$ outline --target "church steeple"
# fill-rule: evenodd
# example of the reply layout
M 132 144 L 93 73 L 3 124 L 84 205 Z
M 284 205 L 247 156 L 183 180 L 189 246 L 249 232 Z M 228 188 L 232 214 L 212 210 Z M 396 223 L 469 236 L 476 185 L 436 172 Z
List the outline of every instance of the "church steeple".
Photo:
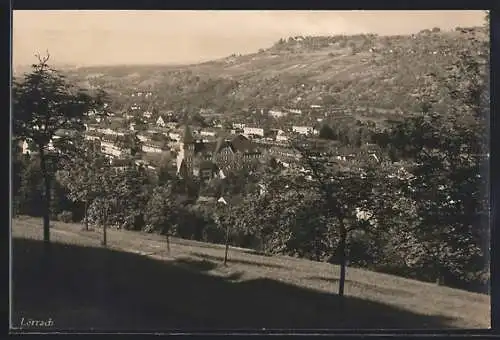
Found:
M 192 132 L 189 126 L 186 123 L 184 133 L 181 140 L 181 143 L 183 143 L 185 148 L 188 144 L 193 144 L 195 140 L 194 139 Z
M 195 140 L 191 131 L 190 127 L 186 123 L 184 133 L 179 141 L 180 145 L 180 151 L 177 157 L 177 166 L 178 174 L 184 177 L 192 175 L 193 164 L 195 148 Z

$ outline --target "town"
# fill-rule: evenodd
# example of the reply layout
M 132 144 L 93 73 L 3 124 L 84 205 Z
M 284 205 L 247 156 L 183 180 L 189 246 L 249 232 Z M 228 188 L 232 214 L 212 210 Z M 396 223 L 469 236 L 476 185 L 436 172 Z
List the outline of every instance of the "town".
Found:
M 239 155 L 245 160 L 257 159 L 267 161 L 272 158 L 286 168 L 299 166 L 300 153 L 289 144 L 289 137 L 302 136 L 311 140 L 328 141 L 336 145 L 341 143 L 332 139 L 329 133 L 332 128 L 322 123 L 323 117 L 336 114 L 335 108 L 324 108 L 320 105 L 311 105 L 310 110 L 289 109 L 274 109 L 266 112 L 262 109 L 249 113 L 254 116 L 258 112 L 271 118 L 300 116 L 294 120 L 299 122 L 304 115 L 307 121 L 314 119 L 316 124 L 308 126 L 281 124 L 274 120 L 274 124 L 261 125 L 229 120 L 221 121 L 216 113 L 210 110 L 201 110 L 197 119 L 187 123 L 182 123 L 184 114 L 171 111 L 157 113 L 150 105 L 144 110 L 134 102 L 129 109 L 121 112 L 110 112 L 105 109 L 100 113 L 92 111 L 88 113 L 88 121 L 85 125 L 85 139 L 98 142 L 102 151 L 114 166 L 122 168 L 131 162 L 147 167 L 151 171 L 158 170 L 162 160 L 169 159 L 172 170 L 176 175 L 186 177 L 185 166 L 189 169 L 189 176 L 197 176 L 206 181 L 216 177 L 221 178 L 228 169 L 224 165 L 223 159 Z M 380 148 L 368 138 L 362 146 L 376 159 Z M 337 160 L 351 161 L 355 156 L 345 148 L 338 148 Z M 186 164 L 186 158 L 192 160 L 196 158 L 211 159 L 203 164 L 204 168 L 193 168 L 193 164 Z M 23 155 L 31 153 L 29 145 L 26 141 L 19 141 Z M 53 139 L 57 139 L 72 132 L 71 131 L 58 130 Z M 143 92 L 137 92 L 131 96 L 141 97 Z M 53 150 L 52 140 L 47 147 Z M 322 127 L 327 131 L 321 136 Z M 193 152 L 191 156 L 187 157 L 187 152 Z M 132 141 L 128 143 L 121 142 L 125 140 Z M 151 95 L 151 91 L 144 96 Z

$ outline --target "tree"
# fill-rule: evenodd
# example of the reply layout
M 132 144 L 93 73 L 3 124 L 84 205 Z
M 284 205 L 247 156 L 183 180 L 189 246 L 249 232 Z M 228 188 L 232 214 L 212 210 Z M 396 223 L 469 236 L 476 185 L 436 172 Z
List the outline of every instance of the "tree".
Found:
M 258 180 L 258 169 L 260 165 L 255 162 L 247 162 L 240 156 L 235 156 L 227 168 L 226 167 L 227 172 L 226 177 L 220 182 L 220 186 L 216 191 L 226 195 L 238 195 L 246 193 L 255 189 L 255 185 Z
M 38 217 L 43 216 L 43 212 L 41 208 L 43 207 L 43 179 L 41 175 L 39 160 L 36 157 L 27 155 L 14 162 L 15 167 L 13 173 L 13 194 L 14 202 L 13 206 L 15 214 L 24 214 Z
M 49 53 L 44 58 L 38 55 L 39 63 L 32 65 L 32 71 L 21 80 L 13 80 L 13 129 L 14 135 L 31 143 L 39 154 L 41 171 L 44 179 L 44 209 L 43 218 L 44 242 L 47 246 L 50 242 L 50 204 L 51 182 L 53 178 L 54 170 L 49 168 L 58 157 L 50 154 L 49 145 L 58 129 L 65 129 L 82 131 L 85 114 L 90 110 L 101 106 L 103 97 L 102 93 L 94 98 L 84 91 L 73 87 L 65 80 L 63 76 L 48 65 Z
M 319 132 L 319 138 L 333 140 L 335 140 L 337 137 L 334 130 L 328 125 L 327 124 L 323 124 Z
M 156 187 L 153 191 L 146 207 L 145 220 L 148 226 L 148 230 L 155 231 L 167 236 L 167 242 L 168 252 L 170 252 L 169 236 L 174 232 L 174 226 L 177 222 L 177 218 L 178 210 L 176 206 L 176 201 L 175 194 L 171 185 L 166 184 Z
M 105 248 L 107 245 L 107 226 L 113 222 L 113 213 L 116 212 L 120 196 L 119 183 L 122 177 L 118 170 L 112 167 L 105 167 L 101 170 L 99 178 L 100 180 L 99 192 L 97 196 L 90 205 L 87 217 L 89 221 L 102 226 L 103 230 L 103 238 L 101 243 Z
M 323 105 L 328 106 L 332 106 L 337 104 L 338 102 L 335 96 L 327 94 L 328 95 L 323 96 L 323 100 L 322 98 Z M 330 55 L 333 56 L 333 55 L 334 54 Z
M 99 143 L 92 141 L 86 141 L 81 144 L 79 152 L 77 152 L 70 162 L 66 162 L 62 170 L 58 172 L 58 179 L 61 184 L 68 189 L 69 193 L 68 197 L 75 202 L 84 202 L 84 216 L 85 230 L 89 231 L 87 214 L 88 208 L 92 201 L 101 195 L 101 174 L 105 168 L 110 166 L 107 158 L 101 153 Z
M 291 142 L 292 147 L 300 153 L 304 168 L 309 170 L 304 173 L 294 174 L 296 178 L 293 184 L 295 188 L 305 187 L 314 187 L 321 196 L 320 206 L 324 221 L 332 221 L 329 229 L 338 236 L 337 258 L 341 269 L 338 292 L 339 296 L 343 296 L 344 292 L 347 257 L 348 235 L 356 230 L 361 229 L 368 233 L 376 233 L 375 229 L 382 227 L 376 223 L 374 211 L 392 200 L 388 198 L 394 190 L 392 182 L 389 175 L 394 171 L 393 167 L 390 163 L 373 161 L 366 152 L 358 151 L 356 160 L 345 162 L 335 160 L 336 152 L 331 151 L 327 145 L 320 145 L 305 139 L 296 139 Z M 359 211 L 365 212 L 366 218 L 360 222 Z
M 124 168 L 110 167 L 106 167 L 99 174 L 101 181 L 100 191 L 98 195 L 100 199 L 99 202 L 105 202 L 107 206 L 105 221 L 100 216 L 100 212 L 95 209 L 89 209 L 89 220 L 94 220 L 94 222 L 102 225 L 103 222 L 107 222 L 107 224 L 114 225 L 119 228 L 139 230 L 144 227 L 144 211 L 152 189 L 153 184 L 145 170 L 142 166 L 137 166 L 130 164 Z
M 159 185 L 163 185 L 169 183 L 175 179 L 175 173 L 173 170 L 172 163 L 172 159 L 173 157 L 171 152 L 167 152 L 163 151 L 161 155 L 158 166 L 158 183 Z
M 426 279 L 435 281 L 440 284 L 463 284 L 467 282 L 486 284 L 485 280 L 487 269 L 486 264 L 489 252 L 488 239 L 489 202 L 487 165 L 488 160 L 489 78 L 487 43 L 476 41 L 475 45 L 480 55 L 467 51 L 459 54 L 443 78 L 432 74 L 429 91 L 421 93 L 421 100 L 428 109 L 422 115 L 409 119 L 393 128 L 389 143 L 393 145 L 400 157 L 411 164 L 410 171 L 414 177 L 406 187 L 406 196 L 415 202 L 420 220 L 413 227 L 411 234 L 413 239 L 406 248 L 408 262 L 426 272 Z M 435 97 L 433 89 L 439 86 L 444 88 L 453 104 L 443 110 L 439 110 L 434 104 L 440 99 Z

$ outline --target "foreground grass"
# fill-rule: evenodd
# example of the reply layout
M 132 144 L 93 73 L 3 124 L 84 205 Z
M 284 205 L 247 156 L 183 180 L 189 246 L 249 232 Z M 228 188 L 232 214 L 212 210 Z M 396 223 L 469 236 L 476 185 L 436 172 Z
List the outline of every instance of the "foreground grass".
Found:
M 14 221 L 12 230 L 13 238 L 13 326 L 19 326 L 21 318 L 53 319 L 57 329 L 133 330 L 280 328 L 294 329 L 319 328 L 488 328 L 490 323 L 488 296 L 353 268 L 348 269 L 346 288 L 346 306 L 344 312 L 340 312 L 339 300 L 336 294 L 339 270 L 337 266 L 287 257 L 264 257 L 242 249 L 230 249 L 228 268 L 222 265 L 224 246 L 177 239 L 172 240 L 171 253 L 167 255 L 165 239 L 158 235 L 121 231 L 110 231 L 108 235 L 109 245 L 107 250 L 100 246 L 101 235 L 97 232 L 83 232 L 80 225 L 55 222 L 51 234 L 53 242 L 50 261 L 43 261 L 42 230 L 40 219 L 23 218 Z

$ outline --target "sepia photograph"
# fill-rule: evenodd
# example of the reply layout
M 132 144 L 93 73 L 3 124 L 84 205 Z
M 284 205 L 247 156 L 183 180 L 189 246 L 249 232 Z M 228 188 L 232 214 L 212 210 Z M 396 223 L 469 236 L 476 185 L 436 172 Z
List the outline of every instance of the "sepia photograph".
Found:
M 490 134 L 490 27 L 488 11 L 472 10 L 343 11 L 253 10 L 14 10 L 12 14 L 11 140 L 10 155 L 10 331 L 15 333 L 88 332 L 289 332 L 310 330 L 437 330 L 490 329 L 490 194 L 489 190 Z

